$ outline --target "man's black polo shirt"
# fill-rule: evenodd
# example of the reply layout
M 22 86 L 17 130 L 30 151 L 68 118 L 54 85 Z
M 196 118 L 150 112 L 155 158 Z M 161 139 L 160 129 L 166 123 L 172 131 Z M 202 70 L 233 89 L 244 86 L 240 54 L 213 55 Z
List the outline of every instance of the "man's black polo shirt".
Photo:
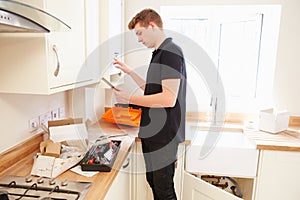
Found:
M 162 91 L 162 80 L 167 79 L 180 79 L 180 85 L 175 106 L 166 108 L 154 108 L 142 107 L 142 114 L 140 126 L 139 137 L 145 141 L 149 141 L 166 144 L 173 140 L 176 142 L 183 142 L 185 138 L 185 126 L 186 104 L 186 71 L 185 62 L 181 48 L 172 42 L 172 38 L 167 38 L 160 46 L 158 49 L 153 52 L 151 62 L 148 70 L 144 95 L 149 95 L 163 92 Z

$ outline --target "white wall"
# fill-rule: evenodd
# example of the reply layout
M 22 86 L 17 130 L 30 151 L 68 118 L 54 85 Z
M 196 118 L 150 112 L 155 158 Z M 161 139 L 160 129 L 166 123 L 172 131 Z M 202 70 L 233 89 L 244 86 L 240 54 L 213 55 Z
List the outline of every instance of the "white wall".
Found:
M 137 12 L 146 7 L 150 7 L 158 10 L 161 5 L 237 5 L 258 4 L 282 4 L 282 15 L 276 69 L 274 91 L 275 101 L 278 106 L 286 108 L 294 115 L 300 115 L 300 106 L 298 106 L 300 101 L 300 93 L 297 91 L 300 84 L 300 59 L 299 55 L 300 49 L 300 25 L 299 21 L 300 17 L 300 0 L 209 0 L 141 0 L 137 1 L 125 0 L 125 28 L 127 31 L 127 23 Z M 36 95 L 0 94 L 0 108 L 1 112 L 0 125 L 0 153 L 30 137 L 35 133 L 28 132 L 28 120 L 46 112 L 56 107 L 65 106 L 67 115 L 70 101 L 66 92 L 60 93 L 48 96 Z M 138 66 L 145 65 L 149 62 L 151 51 L 146 50 L 138 52 L 139 56 L 129 56 L 125 59 L 130 66 Z
M 95 85 L 91 85 L 74 89 L 67 92 L 68 99 L 68 103 L 67 107 L 68 111 L 70 117 L 77 118 L 81 118 L 86 122 L 92 123 L 96 123 L 104 113 L 105 101 L 105 89 L 99 84 L 93 84 Z
M 29 124 L 28 120 L 32 118 L 36 117 L 49 111 L 56 108 L 63 106 L 66 108 L 67 102 L 67 96 L 65 92 L 61 92 L 63 93 L 59 93 L 47 96 L 40 95 L 6 94 L 0 93 L 0 108 L 1 112 L 0 123 L 0 153 L 31 137 L 37 133 L 31 133 L 28 129 Z M 66 113 L 67 115 L 67 109 L 65 109 Z
M 159 6 L 166 5 L 249 5 L 278 4 L 282 4 L 282 13 L 278 47 L 278 53 L 276 65 L 275 82 L 273 92 L 276 106 L 279 108 L 285 108 L 289 110 L 290 114 L 295 115 L 300 115 L 300 107 L 298 102 L 300 102 L 300 95 L 299 91 L 300 79 L 299 77 L 300 73 L 300 59 L 299 55 L 300 49 L 300 11 L 299 13 L 300 5 L 300 0 L 223 0 L 161 0 L 157 1 L 151 0 L 143 0 L 135 1 L 125 0 L 125 30 L 128 30 L 127 25 L 130 20 L 136 13 L 145 8 L 154 8 L 155 10 L 159 10 Z M 126 59 L 127 64 L 137 67 L 137 63 L 145 63 L 149 62 L 149 51 L 144 51 L 142 55 L 135 57 L 128 56 Z

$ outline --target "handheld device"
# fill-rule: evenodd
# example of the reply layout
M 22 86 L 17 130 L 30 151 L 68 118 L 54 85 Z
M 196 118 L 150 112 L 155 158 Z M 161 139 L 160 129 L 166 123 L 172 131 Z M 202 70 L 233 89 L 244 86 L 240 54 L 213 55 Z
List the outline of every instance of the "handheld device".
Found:
M 102 76 L 102 80 L 113 89 L 117 90 L 115 91 L 121 91 L 115 87 L 115 86 L 111 84 L 113 83 L 111 83 L 103 77 Z

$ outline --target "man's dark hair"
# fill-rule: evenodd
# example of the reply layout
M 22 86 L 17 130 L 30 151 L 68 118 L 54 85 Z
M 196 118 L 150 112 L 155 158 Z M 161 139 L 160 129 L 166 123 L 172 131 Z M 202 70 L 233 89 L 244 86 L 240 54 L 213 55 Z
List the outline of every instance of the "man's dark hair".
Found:
M 147 27 L 148 26 L 150 22 L 154 22 L 158 27 L 162 29 L 163 28 L 163 24 L 162 20 L 160 16 L 157 12 L 152 9 L 148 8 L 149 9 L 145 9 L 135 15 L 129 23 L 128 26 L 129 30 L 131 30 L 135 28 L 136 24 L 141 23 L 139 24 L 143 27 Z

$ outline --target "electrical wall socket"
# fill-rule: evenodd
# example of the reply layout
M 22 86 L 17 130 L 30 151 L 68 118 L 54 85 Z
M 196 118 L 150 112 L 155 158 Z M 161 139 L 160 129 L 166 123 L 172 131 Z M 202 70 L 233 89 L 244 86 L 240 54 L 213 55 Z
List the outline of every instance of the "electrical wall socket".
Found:
M 46 112 L 48 113 L 45 113 L 39 116 L 40 121 L 40 125 L 42 128 L 43 125 L 47 127 L 48 129 L 48 121 L 52 120 L 52 117 L 51 112 Z
M 33 118 L 29 120 L 29 129 L 30 131 L 34 131 L 38 129 L 39 127 L 39 121 L 38 117 L 34 118 Z
M 58 109 L 59 115 L 60 120 L 61 119 L 65 117 L 65 110 L 64 106 L 60 107 Z
M 54 108 L 51 112 L 52 118 L 52 120 L 58 120 L 59 118 L 59 109 L 57 108 L 55 110 Z

